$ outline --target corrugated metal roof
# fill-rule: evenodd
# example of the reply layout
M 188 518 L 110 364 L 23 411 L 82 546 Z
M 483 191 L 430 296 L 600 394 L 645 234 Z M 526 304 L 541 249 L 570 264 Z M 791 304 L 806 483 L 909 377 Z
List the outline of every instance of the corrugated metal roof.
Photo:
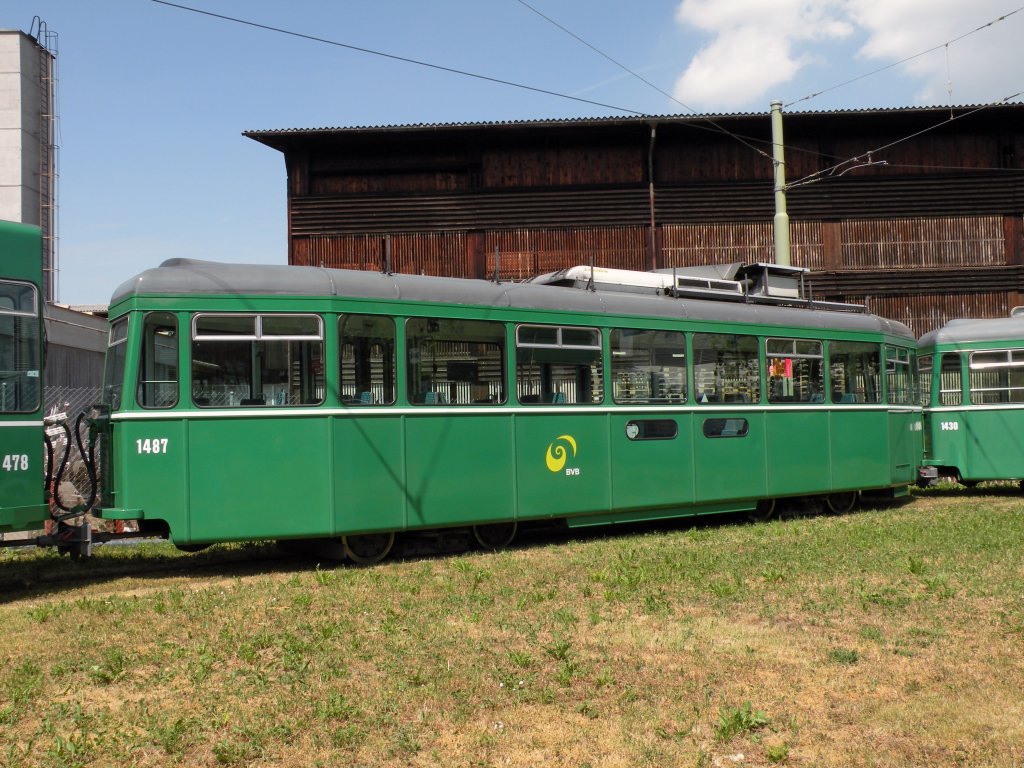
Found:
M 874 315 L 815 309 L 693 299 L 599 290 L 592 291 L 530 283 L 495 283 L 483 280 L 298 266 L 233 264 L 173 258 L 122 283 L 113 293 L 111 307 L 132 298 L 186 295 L 196 302 L 203 296 L 262 296 L 339 297 L 498 307 L 577 311 L 588 313 L 741 322 L 765 326 L 788 326 L 819 329 L 824 328 L 887 333 L 912 338 L 908 326 Z
M 580 117 L 467 122 L 392 124 L 250 130 L 244 131 L 243 135 L 256 139 L 264 137 L 364 132 L 494 128 L 545 127 L 603 125 L 634 125 L 655 122 L 700 122 L 757 118 L 762 119 L 768 116 L 769 112 L 744 112 L 740 113 L 671 114 L 628 116 Z M 909 106 L 890 108 L 869 108 L 786 112 L 787 117 L 906 114 L 921 113 L 943 113 L 969 110 L 1024 109 L 1024 102 L 992 105 L 978 104 L 926 106 Z

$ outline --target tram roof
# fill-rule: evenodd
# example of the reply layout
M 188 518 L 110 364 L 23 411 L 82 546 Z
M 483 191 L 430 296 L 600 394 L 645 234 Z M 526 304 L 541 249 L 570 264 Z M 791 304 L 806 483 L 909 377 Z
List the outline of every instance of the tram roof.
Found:
M 949 344 L 998 341 L 1018 341 L 1024 338 L 1024 317 L 1006 317 L 986 319 L 961 319 L 951 320 L 941 327 L 922 336 L 918 346 L 928 347 L 940 344 Z
M 124 282 L 113 292 L 111 307 L 132 297 L 175 296 L 317 297 L 324 296 L 580 312 L 599 314 L 645 316 L 672 319 L 689 319 L 886 333 L 913 339 L 910 329 L 901 323 L 870 314 L 642 294 L 510 282 L 496 283 L 487 280 L 385 273 L 300 266 L 231 264 L 189 259 L 171 259 Z

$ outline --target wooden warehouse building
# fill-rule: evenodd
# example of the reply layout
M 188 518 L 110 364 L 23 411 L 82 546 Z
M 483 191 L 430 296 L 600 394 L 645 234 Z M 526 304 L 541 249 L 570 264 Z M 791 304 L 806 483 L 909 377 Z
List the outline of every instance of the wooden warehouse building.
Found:
M 577 264 L 644 270 L 713 263 L 772 261 L 774 199 L 769 114 L 702 117 L 638 117 L 490 123 L 251 131 L 244 135 L 283 152 L 287 168 L 289 264 L 380 270 L 388 253 L 393 271 L 484 278 L 493 275 L 496 252 L 501 278 L 515 280 Z M 785 116 L 786 165 L 793 265 L 808 267 L 815 297 L 867 303 L 872 311 L 908 323 L 919 336 L 954 317 L 997 317 L 1024 303 L 1024 104 L 998 106 L 792 113 Z

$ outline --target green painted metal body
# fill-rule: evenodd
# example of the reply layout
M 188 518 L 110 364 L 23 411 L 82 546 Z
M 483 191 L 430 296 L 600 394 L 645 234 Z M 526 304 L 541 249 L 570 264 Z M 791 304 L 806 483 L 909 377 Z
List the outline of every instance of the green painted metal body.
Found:
M 44 476 L 42 377 L 43 331 L 42 300 L 39 294 L 42 280 L 41 236 L 38 228 L 0 220 L 0 281 L 4 289 L 0 298 L 0 533 L 41 528 L 50 513 L 45 499 Z
M 753 509 L 762 498 L 824 494 L 860 489 L 902 489 L 913 480 L 921 451 L 920 408 L 886 405 L 803 404 L 783 407 L 764 402 L 706 405 L 693 401 L 643 406 L 614 403 L 609 392 L 599 403 L 537 406 L 519 402 L 513 380 L 516 330 L 519 324 L 570 324 L 601 329 L 608 366 L 608 328 L 648 328 L 850 339 L 915 347 L 913 339 L 876 333 L 778 326 L 766 328 L 722 321 L 600 314 L 565 310 L 465 305 L 453 302 L 248 294 L 174 296 L 133 291 L 111 306 L 110 320 L 129 317 L 123 401 L 111 417 L 105 462 L 113 473 L 102 516 L 165 521 L 176 544 L 269 538 L 331 537 L 367 532 L 444 528 L 504 521 L 562 519 L 579 526 Z M 377 313 L 401 319 L 411 317 L 483 319 L 506 324 L 505 371 L 507 403 L 423 407 L 410 401 L 403 366 L 399 365 L 396 403 L 366 409 L 347 404 L 337 380 L 338 316 L 347 313 Z M 324 318 L 325 399 L 320 405 L 229 410 L 196 407 L 189 388 L 190 348 L 185 338 L 197 312 L 315 313 Z M 134 400 L 143 318 L 152 310 L 175 313 L 184 338 L 178 349 L 180 380 L 176 406 L 161 410 L 141 408 Z M 626 426 L 641 418 L 675 423 L 673 439 L 631 440 Z M 739 440 L 704 436 L 707 420 L 746 420 L 749 432 Z M 398 332 L 397 360 L 405 359 L 405 338 Z M 160 441 L 161 451 L 145 452 L 146 441 Z
M 989 480 L 1024 479 L 1024 393 L 1019 388 L 1024 382 L 1010 380 L 1004 395 L 1001 391 L 986 399 L 972 389 L 972 357 L 975 352 L 1008 352 L 1018 356 L 1024 348 L 1024 318 L 1007 318 L 985 321 L 961 321 L 921 338 L 920 355 L 932 355 L 935 362 L 953 354 L 955 362 L 947 372 L 946 390 L 943 394 L 942 372 L 937 362 L 933 368 L 929 402 L 925 402 L 924 421 L 926 448 L 923 465 L 937 468 L 938 472 L 971 483 Z M 1017 377 L 1015 364 L 1010 370 L 1012 380 Z M 950 373 L 955 384 L 950 384 Z

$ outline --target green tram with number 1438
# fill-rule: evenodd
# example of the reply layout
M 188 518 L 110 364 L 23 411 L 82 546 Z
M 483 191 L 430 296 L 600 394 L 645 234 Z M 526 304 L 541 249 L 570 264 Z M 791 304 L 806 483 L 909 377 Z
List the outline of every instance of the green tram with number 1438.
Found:
M 925 451 L 920 474 L 924 485 L 943 475 L 970 486 L 985 480 L 1024 480 L 1024 317 L 1012 316 L 1007 318 L 954 320 L 922 337 L 919 342 L 922 401 L 925 407 L 924 419 Z
M 906 326 L 842 306 L 804 300 L 800 290 L 801 269 L 739 264 L 723 279 L 581 267 L 518 283 L 283 266 L 251 266 L 173 259 L 122 284 L 112 297 L 104 395 L 109 412 L 98 420 L 104 481 L 100 516 L 136 520 L 186 549 L 235 539 L 334 540 L 358 563 L 385 558 L 398 532 L 456 528 L 471 531 L 483 547 L 507 545 L 522 521 L 555 520 L 582 526 L 738 511 L 767 515 L 779 497 L 823 497 L 834 512 L 851 508 L 862 490 L 901 495 L 915 479 L 921 450 L 921 411 L 915 389 L 915 341 Z

